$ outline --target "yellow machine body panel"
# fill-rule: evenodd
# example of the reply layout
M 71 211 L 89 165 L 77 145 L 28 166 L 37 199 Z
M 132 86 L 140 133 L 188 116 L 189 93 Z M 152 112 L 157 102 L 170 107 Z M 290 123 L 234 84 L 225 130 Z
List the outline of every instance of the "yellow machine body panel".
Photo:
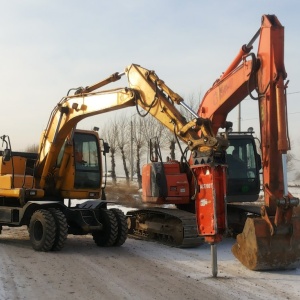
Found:
M 26 158 L 18 156 L 14 156 L 11 161 L 5 162 L 3 160 L 1 155 L 0 157 L 1 162 L 0 165 L 0 175 L 12 174 L 12 173 L 21 175 L 25 174 L 26 166 Z
M 16 175 L 12 176 L 12 174 L 9 174 L 5 175 L 1 175 L 0 178 L 0 188 L 2 189 L 21 188 L 33 188 L 33 185 L 34 181 L 33 176 L 27 175 L 26 176 L 20 175 Z

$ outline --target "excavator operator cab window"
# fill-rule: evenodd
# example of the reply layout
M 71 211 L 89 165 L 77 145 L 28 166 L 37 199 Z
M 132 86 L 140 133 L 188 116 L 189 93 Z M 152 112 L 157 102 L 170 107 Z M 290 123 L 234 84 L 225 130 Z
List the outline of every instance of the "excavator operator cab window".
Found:
M 227 176 L 228 180 L 227 189 L 227 198 L 230 200 L 233 195 L 240 197 L 241 201 L 245 201 L 245 197 L 249 197 L 248 201 L 256 201 L 260 190 L 259 169 L 260 169 L 258 156 L 254 139 L 252 135 L 244 134 L 235 134 L 233 135 L 229 135 L 229 146 L 226 152 L 226 160 L 228 167 Z
M 75 177 L 74 188 L 100 188 L 100 177 L 101 171 L 99 149 L 99 144 L 95 135 L 86 133 L 80 133 L 76 132 L 74 135 L 74 153 L 75 173 Z

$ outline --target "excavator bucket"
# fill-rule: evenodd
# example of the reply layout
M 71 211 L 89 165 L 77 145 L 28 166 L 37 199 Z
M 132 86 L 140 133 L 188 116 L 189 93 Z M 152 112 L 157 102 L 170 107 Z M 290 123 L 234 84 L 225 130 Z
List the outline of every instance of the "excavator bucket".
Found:
M 294 216 L 291 221 L 290 225 L 282 226 L 271 236 L 269 224 L 262 218 L 248 218 L 246 221 L 243 232 L 237 236 L 236 243 L 232 246 L 232 251 L 236 258 L 245 266 L 251 270 L 269 270 L 292 269 L 300 266 L 300 216 Z M 270 219 L 272 221 L 271 216 Z

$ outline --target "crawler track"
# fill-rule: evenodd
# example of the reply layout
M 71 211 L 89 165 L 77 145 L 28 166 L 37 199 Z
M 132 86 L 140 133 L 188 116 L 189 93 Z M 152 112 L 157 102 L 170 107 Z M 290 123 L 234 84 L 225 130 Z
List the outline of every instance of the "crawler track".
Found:
M 131 236 L 137 237 L 148 240 L 154 240 L 164 244 L 170 245 L 176 247 L 197 247 L 203 243 L 203 239 L 198 234 L 195 214 L 176 209 L 156 208 L 152 208 L 150 209 L 146 209 L 130 211 L 127 213 L 127 217 L 129 225 L 128 234 Z

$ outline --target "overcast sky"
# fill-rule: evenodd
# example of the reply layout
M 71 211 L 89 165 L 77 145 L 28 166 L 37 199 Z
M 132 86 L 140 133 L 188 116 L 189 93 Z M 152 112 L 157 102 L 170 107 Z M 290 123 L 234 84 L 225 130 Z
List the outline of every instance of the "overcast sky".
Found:
M 113 0 L 107 1 L 51 0 L 8 0 L 0 0 L 1 6 L 0 31 L 1 79 L 0 135 L 6 134 L 10 136 L 13 150 L 24 150 L 27 146 L 38 143 L 42 131 L 45 127 L 52 109 L 70 88 L 90 85 L 105 78 L 115 72 L 123 72 L 126 66 L 135 63 L 156 71 L 157 75 L 171 88 L 186 99 L 204 94 L 227 67 L 233 59 L 242 45 L 248 43 L 260 26 L 262 14 L 275 14 L 285 28 L 285 64 L 290 82 L 288 102 L 290 130 L 291 139 L 295 145 L 300 144 L 300 105 L 298 100 L 300 95 L 300 72 L 299 67 L 300 27 L 299 22 L 300 4 L 299 0 L 280 1 L 274 0 L 229 1 L 173 0 Z M 257 103 L 246 99 L 242 104 L 242 129 L 246 130 L 249 126 L 258 127 Z M 81 125 L 86 129 L 90 129 L 92 125 L 103 127 L 108 118 L 102 115 L 96 117 Z M 231 121 L 237 123 L 236 113 L 232 112 Z M 135 112 L 124 112 L 129 116 Z

